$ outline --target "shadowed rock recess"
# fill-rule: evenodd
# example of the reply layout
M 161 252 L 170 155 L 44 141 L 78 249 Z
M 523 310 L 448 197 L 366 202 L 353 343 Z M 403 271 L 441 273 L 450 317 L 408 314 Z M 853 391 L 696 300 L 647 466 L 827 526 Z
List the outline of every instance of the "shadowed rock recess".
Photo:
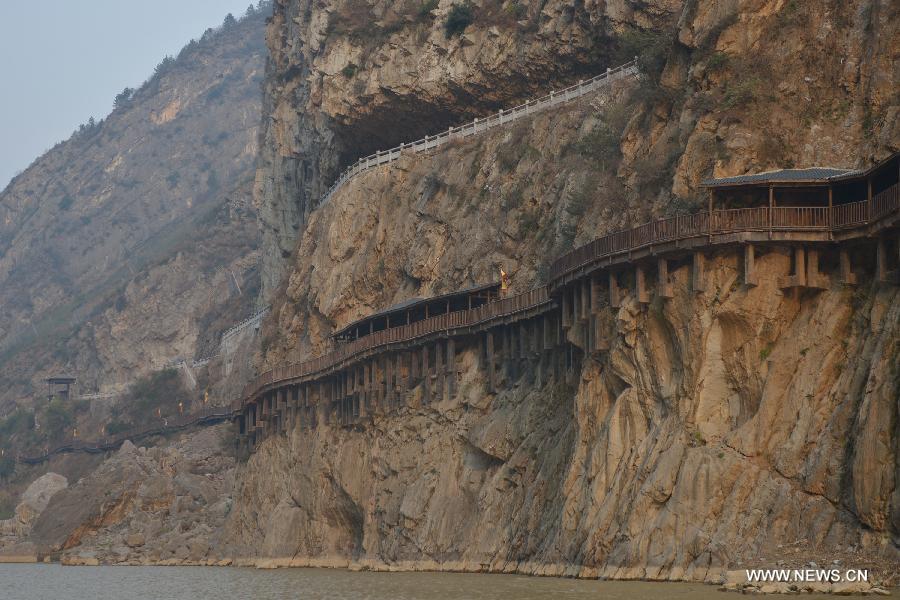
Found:
M 597 577 L 721 581 L 727 569 L 841 559 L 845 565 L 876 568 L 878 580 L 892 582 L 900 559 L 900 450 L 898 439 L 900 287 L 874 281 L 874 255 L 860 261 L 858 287 L 841 286 L 830 262 L 825 289 L 782 290 L 777 281 L 791 271 L 790 249 L 769 245 L 756 255 L 757 286 L 744 285 L 742 255 L 733 248 L 709 253 L 704 293 L 692 291 L 690 265 L 672 263 L 672 297 L 641 303 L 625 277 L 621 306 L 611 312 L 609 348 L 600 353 L 576 351 L 570 374 L 538 378 L 528 361 L 500 372 L 495 387 L 485 382 L 481 353 L 470 344 L 456 354 L 457 391 L 443 400 L 423 404 L 419 388 L 398 411 L 345 426 L 331 424 L 270 435 L 235 462 L 204 432 L 184 435 L 175 448 L 141 451 L 127 446 L 84 482 L 57 493 L 32 528 L 71 561 L 344 566 L 353 568 L 466 570 Z M 887 1 L 805 3 L 776 1 L 474 2 L 471 24 L 454 36 L 444 28 L 452 2 L 421 2 L 278 0 L 266 32 L 269 49 L 254 196 L 260 218 L 263 296 L 273 307 L 262 328 L 258 371 L 318 356 L 331 348 L 329 335 L 352 321 L 410 298 L 436 295 L 498 279 L 498 265 L 511 275 L 514 293 L 544 284 L 553 259 L 590 239 L 649 220 L 704 206 L 701 179 L 794 166 L 866 167 L 900 149 L 897 71 L 898 5 Z M 486 114 L 632 59 L 637 54 L 643 75 L 502 128 L 364 172 L 339 188 L 323 206 L 317 201 L 343 168 L 362 155 Z M 72 507 L 77 490 L 100 490 L 119 468 L 131 491 L 79 508 L 84 529 L 53 525 L 53 504 Z M 208 472 L 209 486 L 180 475 Z M 192 546 L 184 531 L 196 531 L 203 544 Z M 165 533 L 165 543 L 151 542 L 149 531 Z M 570 332 L 568 341 L 583 351 L 584 341 Z

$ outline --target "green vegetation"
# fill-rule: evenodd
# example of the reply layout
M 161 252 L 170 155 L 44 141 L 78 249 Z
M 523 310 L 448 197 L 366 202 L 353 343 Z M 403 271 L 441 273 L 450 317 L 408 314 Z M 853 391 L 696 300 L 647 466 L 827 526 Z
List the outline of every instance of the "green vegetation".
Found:
M 602 122 L 580 138 L 573 146 L 576 151 L 584 157 L 604 164 L 608 163 L 615 164 L 621 158 L 620 145 L 620 132 L 616 132 L 609 124 Z
M 14 496 L 10 492 L 4 491 L 0 491 L 0 520 L 10 519 L 14 516 L 16 503 Z M 6 479 L 3 475 L 3 460 L 0 458 L 0 479 Z
M 505 10 L 511 17 L 518 21 L 525 17 L 527 14 L 528 10 L 526 5 L 520 2 L 512 2 L 506 6 Z
M 125 408 L 124 415 L 113 420 L 111 424 L 118 420 L 122 423 L 130 422 L 132 424 L 144 422 L 148 419 L 155 417 L 157 413 L 161 416 L 171 416 L 179 413 L 179 402 L 186 408 L 190 400 L 189 392 L 184 386 L 177 370 L 173 368 L 169 368 L 151 374 L 135 382 L 129 389 L 122 403 Z
M 59 205 L 59 209 L 63 211 L 69 210 L 72 206 L 75 200 L 67 193 L 61 200 Z
M 447 16 L 444 26 L 447 38 L 462 34 L 467 27 L 474 21 L 474 11 L 471 4 L 467 3 L 463 4 L 454 4 Z
M 760 350 L 759 355 L 760 360 L 763 361 L 769 357 L 771 353 L 773 348 L 771 343 L 766 345 L 763 349 Z
M 135 91 L 133 88 L 127 87 L 123 89 L 124 90 L 115 96 L 114 103 L 114 108 L 121 108 L 128 105 L 132 99 Z
M 423 20 L 433 18 L 432 12 L 437 8 L 439 4 L 439 0 L 423 0 L 419 8 L 418 13 L 419 20 Z
M 75 419 L 72 407 L 59 398 L 54 398 L 49 404 L 44 414 L 43 419 L 42 427 L 48 439 L 53 440 L 58 440 L 68 436 L 75 424 Z
M 761 84 L 761 79 L 752 76 L 733 82 L 727 84 L 721 107 L 726 110 L 743 106 L 752 102 L 757 95 L 757 90 Z
M 110 436 L 114 436 L 118 434 L 129 430 L 132 426 L 132 424 L 118 419 L 114 419 L 106 424 L 105 428 L 106 434 Z
M 649 76 L 652 80 L 656 81 L 664 68 L 667 54 L 671 45 L 671 36 L 655 32 L 632 29 L 623 33 L 617 40 L 617 63 L 623 63 L 636 57 L 641 72 Z
M 712 54 L 707 61 L 707 67 L 711 70 L 720 70 L 728 66 L 730 59 L 729 55 L 725 52 L 717 51 Z
M 0 422 L 0 439 L 7 440 L 16 434 L 20 434 L 34 429 L 34 413 L 25 411 L 24 409 L 18 408 L 11 414 Z
M 0 459 L 0 481 L 7 481 L 15 471 L 15 460 L 10 454 L 4 454 Z M 4 498 L 0 498 L 0 519 L 10 518 L 8 516 L 4 516 L 9 509 L 14 508 L 14 504 L 10 507 L 3 502 Z
M 341 71 L 341 72 L 344 77 L 349 79 L 355 76 L 358 71 L 358 66 L 351 62 L 346 65 Z

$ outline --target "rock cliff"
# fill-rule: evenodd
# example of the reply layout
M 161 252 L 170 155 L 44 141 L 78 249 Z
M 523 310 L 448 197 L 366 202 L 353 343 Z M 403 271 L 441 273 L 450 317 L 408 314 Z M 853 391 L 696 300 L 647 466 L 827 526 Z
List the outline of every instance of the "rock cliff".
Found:
M 0 375 L 0 414 L 6 414 L 14 403 L 27 407 L 45 388 L 42 378 L 64 372 L 76 374 L 81 392 L 120 391 L 137 378 L 178 358 L 198 358 L 213 352 L 222 331 L 251 312 L 257 286 L 257 221 L 250 200 L 265 58 L 264 34 L 265 14 L 258 12 L 206 34 L 183 49 L 177 58 L 166 58 L 142 87 L 122 93 L 108 118 L 81 127 L 72 137 L 51 149 L 11 182 L 0 195 Z
M 265 329 L 263 367 L 312 356 L 327 348 L 329 331 L 393 302 L 494 279 L 500 263 L 521 291 L 543 280 L 549 260 L 576 244 L 629 224 L 693 206 L 700 178 L 784 166 L 863 166 L 900 148 L 896 70 L 897 7 L 887 2 L 828 3 L 815 9 L 798 1 L 553 3 L 474 3 L 471 22 L 459 36 L 443 29 L 453 5 L 444 1 L 424 14 L 401 2 L 279 2 L 269 29 L 270 62 L 256 195 L 263 223 L 264 289 L 274 290 L 275 310 Z M 789 269 L 789 256 L 773 248 L 758 262 L 771 283 L 748 289 L 739 283 L 736 257 L 724 252 L 711 262 L 711 291 L 698 297 L 687 293 L 687 268 L 678 269 L 676 299 L 641 310 L 633 298 L 614 314 L 613 347 L 603 360 L 584 360 L 573 379 L 538 388 L 527 376 L 496 396 L 486 393 L 474 354 L 461 357 L 464 383 L 456 399 L 349 429 L 324 428 L 268 439 L 238 472 L 234 511 L 227 521 L 229 551 L 303 564 L 315 559 L 382 566 L 712 580 L 730 566 L 834 555 L 888 567 L 898 562 L 898 325 L 900 313 L 896 287 L 865 286 L 855 292 L 835 285 L 820 293 L 786 295 L 773 283 Z M 575 78 L 637 53 L 645 77 L 510 128 L 368 172 L 354 179 L 317 209 L 314 200 L 339 167 L 362 153 L 439 129 L 464 116 L 484 114 L 541 86 Z

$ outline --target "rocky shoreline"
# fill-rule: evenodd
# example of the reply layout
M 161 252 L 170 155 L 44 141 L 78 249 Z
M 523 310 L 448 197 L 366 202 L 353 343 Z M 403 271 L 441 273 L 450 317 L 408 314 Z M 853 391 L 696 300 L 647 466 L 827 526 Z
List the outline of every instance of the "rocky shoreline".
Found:
M 718 590 L 748 594 L 796 594 L 813 593 L 843 595 L 864 595 L 893 596 L 892 588 L 875 582 L 801 583 L 768 582 L 764 583 L 748 583 L 745 570 L 711 570 L 703 582 L 667 577 L 647 577 L 643 568 L 614 568 L 599 569 L 574 565 L 560 565 L 533 563 L 515 563 L 488 565 L 457 561 L 439 562 L 430 560 L 389 563 L 370 559 L 352 560 L 338 557 L 328 558 L 287 557 L 283 558 L 212 558 L 200 560 L 185 560 L 172 558 L 160 561 L 130 560 L 114 563 L 100 561 L 93 552 L 80 553 L 67 553 L 54 560 L 49 556 L 43 557 L 36 554 L 24 555 L 0 555 L 0 563 L 58 563 L 65 566 L 177 566 L 253 568 L 265 570 L 292 568 L 340 569 L 355 572 L 362 571 L 385 572 L 435 572 L 527 575 L 527 576 L 650 582 L 657 583 L 702 583 L 719 586 Z

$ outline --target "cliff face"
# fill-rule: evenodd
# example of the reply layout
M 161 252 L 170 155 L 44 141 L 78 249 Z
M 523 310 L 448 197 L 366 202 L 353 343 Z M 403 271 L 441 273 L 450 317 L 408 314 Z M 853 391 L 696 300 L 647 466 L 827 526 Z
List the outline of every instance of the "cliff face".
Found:
M 256 14 L 207 34 L 184 49 L 177 58 L 164 61 L 144 86 L 116 102 L 118 106 L 104 121 L 85 127 L 38 159 L 0 194 L 0 369 L 0 408 L 13 402 L 28 405 L 33 390 L 43 390 L 42 378 L 65 371 L 77 375 L 82 391 L 121 389 L 138 377 L 179 357 L 191 359 L 213 352 L 220 332 L 250 312 L 257 288 L 255 212 L 249 200 L 261 101 L 259 91 L 264 69 L 264 14 Z
M 425 16 L 401 12 L 396 3 L 279 2 L 269 32 L 268 112 L 256 193 L 264 226 L 264 285 L 273 290 L 283 264 L 288 264 L 263 341 L 266 367 L 322 352 L 331 329 L 399 300 L 495 279 L 497 263 L 510 272 L 519 291 L 541 280 L 547 264 L 561 252 L 610 230 L 694 205 L 700 178 L 784 166 L 861 166 L 898 149 L 897 7 L 888 2 L 828 3 L 815 9 L 795 2 L 579 3 L 574 8 L 550 1 L 522 9 L 480 2 L 464 34 L 447 38 L 443 30 L 449 2 Z M 324 428 L 267 439 L 238 473 L 235 506 L 224 540 L 236 555 L 383 563 L 548 573 L 714 579 L 724 566 L 837 555 L 892 565 L 898 560 L 898 309 L 897 289 L 867 284 L 855 292 L 834 284 L 820 293 L 785 294 L 773 283 L 789 269 L 789 256 L 773 248 L 759 259 L 762 285 L 751 289 L 740 284 L 736 257 L 726 252 L 712 259 L 709 292 L 689 294 L 686 267 L 676 271 L 676 299 L 642 308 L 632 299 L 615 312 L 611 351 L 601 359 L 584 360 L 573 378 L 539 387 L 525 376 L 496 396 L 485 392 L 474 353 L 460 356 L 463 381 L 457 398 L 350 429 Z M 303 220 L 279 220 L 299 198 L 305 214 L 338 165 L 370 150 L 441 129 L 463 115 L 482 114 L 543 85 L 601 68 L 637 51 L 647 77 L 521 124 L 423 156 L 410 156 L 356 178 Z M 315 161 L 311 188 L 283 175 L 306 160 Z M 349 15 L 371 13 L 357 24 Z
M 264 90 L 264 118 L 255 193 L 260 212 L 263 238 L 263 286 L 266 297 L 278 286 L 308 214 L 343 165 L 364 154 L 439 131 L 466 118 L 484 115 L 532 94 L 640 56 L 642 68 L 662 85 L 643 88 L 639 118 L 630 123 L 620 142 L 627 159 L 618 173 L 626 188 L 623 197 L 644 206 L 692 198 L 702 176 L 807 164 L 857 166 L 898 148 L 896 60 L 897 8 L 892 2 L 829 2 L 814 9 L 799 2 L 760 0 L 737 2 L 545 2 L 531 3 L 482 1 L 473 4 L 472 21 L 461 34 L 448 37 L 445 27 L 454 4 L 442 0 L 429 12 L 418 2 L 280 0 L 267 31 L 270 59 Z

